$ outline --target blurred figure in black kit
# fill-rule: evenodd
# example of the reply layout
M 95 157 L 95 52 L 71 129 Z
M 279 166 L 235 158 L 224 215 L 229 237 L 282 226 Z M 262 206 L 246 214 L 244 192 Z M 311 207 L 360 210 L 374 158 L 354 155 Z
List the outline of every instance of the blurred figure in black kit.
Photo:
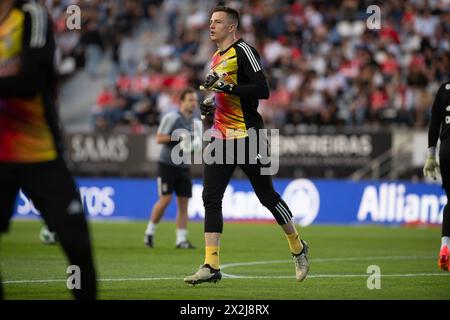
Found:
M 428 156 L 425 163 L 423 171 L 425 176 L 435 179 L 440 171 L 442 176 L 442 186 L 446 193 L 448 199 L 450 199 L 450 81 L 441 85 L 438 91 L 432 107 L 432 113 L 428 136 Z M 439 268 L 444 271 L 449 271 L 450 225 L 450 210 L 448 202 L 444 208 L 443 215 L 442 230 L 441 247 L 439 255 L 438 264 Z M 439 165 L 436 160 L 436 147 L 438 139 L 440 138 Z
M 72 290 L 75 299 L 96 299 L 96 278 L 87 223 L 78 191 L 62 157 L 62 138 L 60 133 L 55 103 L 56 99 L 56 83 L 54 65 L 54 54 L 55 48 L 52 23 L 48 16 L 46 8 L 33 1 L 1 0 L 0 5 L 0 232 L 7 232 L 14 209 L 15 200 L 20 189 L 31 199 L 50 229 L 56 233 L 70 264 L 78 266 L 81 272 L 80 279 L 81 288 Z M 0 286 L 0 298 L 4 297 Z

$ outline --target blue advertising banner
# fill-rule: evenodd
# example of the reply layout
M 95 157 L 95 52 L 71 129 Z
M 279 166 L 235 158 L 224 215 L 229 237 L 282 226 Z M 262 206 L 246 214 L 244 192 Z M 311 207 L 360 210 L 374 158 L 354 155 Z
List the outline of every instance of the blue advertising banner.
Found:
M 304 226 L 312 224 L 347 224 L 370 223 L 395 224 L 413 223 L 438 224 L 442 223 L 442 212 L 447 200 L 444 192 L 438 184 L 415 183 L 400 181 L 373 181 L 355 182 L 342 180 L 274 179 L 274 186 L 289 206 L 297 223 Z M 81 178 L 77 180 L 84 206 L 90 217 L 107 220 L 120 219 L 140 220 L 148 219 L 152 206 L 158 199 L 156 179 L 90 179 Z M 260 204 L 248 180 L 232 180 L 225 193 L 223 201 L 223 215 L 226 220 L 272 220 L 270 212 Z M 204 216 L 202 197 L 202 180 L 194 180 L 193 189 L 193 196 L 190 201 L 188 212 L 191 220 L 202 220 Z M 15 217 L 37 217 L 39 213 L 24 195 L 20 193 L 17 203 Z M 163 219 L 174 220 L 176 215 L 176 204 L 173 200 Z

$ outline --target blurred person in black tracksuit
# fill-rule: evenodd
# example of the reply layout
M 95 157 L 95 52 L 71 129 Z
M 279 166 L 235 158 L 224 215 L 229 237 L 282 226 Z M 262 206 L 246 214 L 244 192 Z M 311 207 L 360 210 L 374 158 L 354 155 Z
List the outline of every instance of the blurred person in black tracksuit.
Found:
M 81 288 L 72 290 L 76 299 L 96 299 L 96 277 L 87 222 L 84 213 L 79 193 L 62 157 L 62 137 L 60 133 L 56 108 L 56 77 L 54 67 L 54 56 L 55 46 L 52 23 L 44 7 L 33 1 L 2 0 L 0 4 L 0 232 L 7 232 L 13 212 L 16 198 L 20 189 L 30 198 L 51 230 L 55 231 L 71 265 L 77 265 L 81 271 Z M 0 298 L 4 297 L 0 286 Z
M 428 136 L 428 155 L 423 170 L 425 176 L 435 179 L 440 171 L 442 178 L 442 186 L 446 193 L 448 199 L 450 199 L 450 81 L 441 85 L 438 91 L 433 104 L 431 112 L 431 118 Z M 441 246 L 438 263 L 439 268 L 444 271 L 449 271 L 450 227 L 450 210 L 448 202 L 444 209 L 443 214 L 442 231 Z M 439 165 L 436 160 L 436 148 L 438 139 L 440 139 Z

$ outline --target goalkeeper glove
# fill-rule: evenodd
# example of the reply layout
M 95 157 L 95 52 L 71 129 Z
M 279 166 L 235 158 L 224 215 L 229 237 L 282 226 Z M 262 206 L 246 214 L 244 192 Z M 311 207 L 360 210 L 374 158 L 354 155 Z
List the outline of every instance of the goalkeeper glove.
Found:
M 212 88 L 212 90 L 229 94 L 232 94 L 235 87 L 233 84 L 228 84 L 221 80 L 219 80 Z
M 212 97 L 208 98 L 207 98 L 200 103 L 201 117 L 203 119 L 208 115 L 212 114 L 214 112 L 215 108 L 214 98 Z
M 223 77 L 219 76 L 214 70 L 207 75 L 203 85 L 200 86 L 200 90 L 206 90 L 218 92 L 223 92 L 228 94 L 232 93 L 235 87 L 233 84 L 230 84 L 225 81 Z
M 220 79 L 220 76 L 214 71 L 210 71 L 212 72 L 208 73 L 205 79 L 203 86 L 207 89 L 209 89 L 213 87 Z
M 426 160 L 425 163 L 423 170 L 423 173 L 425 177 L 430 177 L 434 179 L 432 180 L 436 180 L 437 176 L 440 172 L 439 166 L 434 155 L 429 155 Z

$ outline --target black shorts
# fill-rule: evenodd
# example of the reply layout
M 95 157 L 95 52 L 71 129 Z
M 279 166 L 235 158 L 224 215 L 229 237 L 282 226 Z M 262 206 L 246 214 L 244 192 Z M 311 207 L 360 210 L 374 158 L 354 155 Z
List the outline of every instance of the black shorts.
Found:
M 80 197 L 74 181 L 63 160 L 58 159 L 53 161 L 29 164 L 17 163 L 0 163 L 0 232 L 7 232 L 10 220 L 13 214 L 17 196 L 20 188 L 26 196 L 32 200 L 34 205 L 41 213 L 44 220 L 51 230 L 55 229 L 55 225 L 59 223 L 63 219 L 63 215 L 70 212 L 69 208 L 77 209 L 82 213 Z
M 289 208 L 276 191 L 273 186 L 270 163 L 269 142 L 266 136 L 258 136 L 256 141 L 252 140 L 248 137 L 240 139 L 229 140 L 225 141 L 217 139 L 212 140 L 205 149 L 206 154 L 211 153 L 216 161 L 212 161 L 203 165 L 203 189 L 202 196 L 205 209 L 205 232 L 214 232 L 223 233 L 222 199 L 236 166 L 239 166 L 248 178 L 261 204 L 267 208 L 272 213 L 278 224 L 283 225 L 289 222 L 292 218 L 292 214 Z M 222 148 L 222 156 L 216 152 Z
M 177 196 L 190 198 L 192 195 L 192 184 L 190 172 L 190 168 L 184 168 L 177 166 L 173 166 L 158 162 L 158 171 L 157 182 L 158 192 L 159 196 L 171 194 L 175 192 Z

